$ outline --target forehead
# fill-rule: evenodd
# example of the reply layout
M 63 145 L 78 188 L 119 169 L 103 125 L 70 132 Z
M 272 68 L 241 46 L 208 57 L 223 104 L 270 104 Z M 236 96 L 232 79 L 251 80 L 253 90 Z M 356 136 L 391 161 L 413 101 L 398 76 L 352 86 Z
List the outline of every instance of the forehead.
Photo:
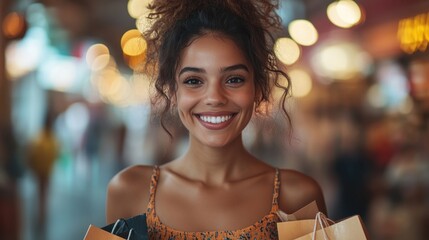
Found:
M 218 66 L 223 65 L 227 66 L 231 64 L 239 64 L 237 63 L 248 65 L 250 69 L 250 63 L 243 52 L 241 48 L 233 40 L 233 39 L 224 35 L 216 33 L 209 33 L 195 38 L 191 40 L 189 45 L 182 50 L 178 67 L 190 64 L 194 66 L 214 65 Z

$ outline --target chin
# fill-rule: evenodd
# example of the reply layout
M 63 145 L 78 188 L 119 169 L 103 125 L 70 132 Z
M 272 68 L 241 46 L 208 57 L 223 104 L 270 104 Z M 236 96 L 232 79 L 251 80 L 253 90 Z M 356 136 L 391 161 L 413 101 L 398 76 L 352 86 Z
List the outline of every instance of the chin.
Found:
M 229 137 L 211 136 L 209 136 L 205 135 L 207 136 L 202 136 L 199 140 L 200 143 L 204 146 L 215 148 L 219 148 L 226 147 L 226 146 L 234 144 L 237 140 L 237 137 L 233 138 Z

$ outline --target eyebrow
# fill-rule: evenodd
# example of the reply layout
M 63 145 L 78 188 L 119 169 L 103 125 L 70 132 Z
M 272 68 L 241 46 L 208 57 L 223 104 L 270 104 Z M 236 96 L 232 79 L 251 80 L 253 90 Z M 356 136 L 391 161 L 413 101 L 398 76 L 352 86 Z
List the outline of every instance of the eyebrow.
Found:
M 249 68 L 246 65 L 242 64 L 237 64 L 235 65 L 230 66 L 222 68 L 221 67 L 221 72 L 225 72 L 237 70 L 244 70 L 248 72 L 249 72 Z M 185 67 L 179 71 L 179 76 L 184 73 L 187 72 L 201 73 L 205 73 L 206 72 L 203 68 L 191 67 Z
M 191 67 L 185 67 L 179 72 L 179 76 L 184 73 L 187 72 L 201 73 L 205 73 L 206 72 L 205 70 L 201 68 Z
M 224 72 L 238 70 L 244 70 L 248 72 L 249 72 L 249 70 L 247 66 L 243 64 L 236 64 L 238 65 L 233 65 L 228 67 L 222 68 L 221 71 Z

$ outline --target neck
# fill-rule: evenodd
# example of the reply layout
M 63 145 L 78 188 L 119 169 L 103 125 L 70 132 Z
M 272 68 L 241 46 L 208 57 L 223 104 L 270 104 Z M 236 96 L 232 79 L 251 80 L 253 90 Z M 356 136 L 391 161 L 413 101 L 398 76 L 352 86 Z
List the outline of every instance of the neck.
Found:
M 188 150 L 179 160 L 184 171 L 186 168 L 187 175 L 191 178 L 206 184 L 213 185 L 220 185 L 229 182 L 231 182 L 240 177 L 240 173 L 244 171 L 250 160 L 251 162 L 255 158 L 244 148 L 241 137 L 232 143 L 221 147 L 215 147 L 203 146 L 199 144 L 191 139 Z

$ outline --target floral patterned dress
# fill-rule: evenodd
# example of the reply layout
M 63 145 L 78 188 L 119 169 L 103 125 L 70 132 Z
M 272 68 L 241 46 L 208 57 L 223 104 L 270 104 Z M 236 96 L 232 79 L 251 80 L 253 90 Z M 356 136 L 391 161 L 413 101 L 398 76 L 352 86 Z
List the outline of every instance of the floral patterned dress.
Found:
M 149 239 L 164 240 L 194 240 L 198 239 L 215 240 L 227 240 L 231 239 L 250 240 L 264 239 L 262 240 L 278 239 L 277 228 L 277 222 L 281 221 L 277 214 L 278 208 L 278 199 L 280 182 L 279 179 L 279 172 L 277 168 L 274 180 L 274 191 L 271 209 L 269 213 L 260 220 L 252 225 L 238 230 L 228 231 L 187 232 L 173 229 L 163 224 L 160 220 L 155 211 L 155 198 L 156 188 L 159 177 L 159 168 L 155 166 L 151 179 L 150 194 L 150 198 L 146 214 L 147 214 L 147 222 Z

